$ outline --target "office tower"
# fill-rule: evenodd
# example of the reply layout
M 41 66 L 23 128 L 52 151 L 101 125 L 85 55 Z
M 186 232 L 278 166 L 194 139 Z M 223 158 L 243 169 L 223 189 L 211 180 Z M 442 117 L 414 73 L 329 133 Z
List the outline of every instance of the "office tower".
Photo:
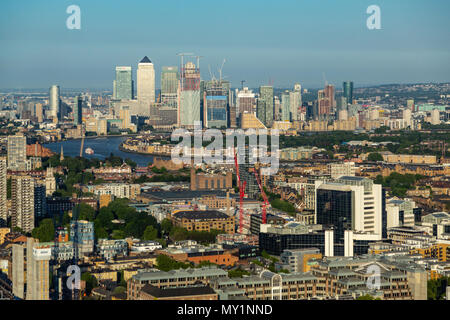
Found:
M 60 100 L 60 87 L 57 85 L 52 85 L 50 89 L 49 99 L 50 117 L 55 122 L 57 122 L 59 118 L 60 114 L 61 101 Z
M 201 120 L 200 105 L 200 70 L 193 62 L 188 62 L 181 68 L 179 92 L 179 103 L 177 121 L 179 126 L 189 128 L 193 128 L 196 122 Z
M 287 89 L 281 96 L 281 120 L 284 121 L 290 121 L 291 119 L 291 114 L 290 112 L 291 108 L 290 97 L 290 93 Z
M 264 110 L 265 108 L 264 116 L 264 120 L 263 122 L 266 127 L 271 127 L 273 123 L 274 118 L 273 113 L 274 115 L 274 94 L 273 87 L 271 86 L 261 86 L 260 89 L 260 99 L 265 102 L 264 103 Z
M 45 183 L 46 196 L 51 196 L 56 190 L 56 180 L 53 173 L 53 168 L 49 167 L 48 167 L 46 172 Z
M 295 121 L 300 120 L 299 116 L 302 103 L 301 89 L 301 85 L 297 82 L 294 86 L 294 91 L 290 92 L 290 117 L 291 121 Z
M 34 212 L 35 220 L 37 221 L 46 216 L 46 189 L 45 184 L 41 183 L 36 183 L 34 187 Z
M 81 124 L 82 124 L 82 105 L 83 101 L 81 96 L 77 96 L 74 100 L 73 117 L 74 121 L 74 125 L 77 126 Z
M 36 103 L 34 107 L 34 115 L 35 119 L 38 123 L 42 123 L 43 121 L 43 105 L 40 103 Z
M 34 228 L 34 179 L 29 176 L 16 176 L 18 175 L 12 177 L 12 193 L 11 200 L 12 198 L 11 215 L 12 227 L 18 227 L 25 232 L 31 232 Z
M 131 66 L 116 66 L 116 78 L 114 82 L 114 87 L 113 98 L 117 100 L 129 100 L 133 99 L 133 89 L 132 70 Z
M 163 66 L 161 76 L 161 103 L 165 105 L 173 107 L 177 107 L 178 95 L 177 97 L 179 76 L 178 69 L 176 66 Z
M 208 128 L 226 128 L 228 123 L 227 112 L 229 107 L 228 102 L 229 84 L 222 81 L 215 80 L 205 81 L 205 89 L 203 103 L 203 107 L 204 113 L 203 118 L 204 122 L 204 126 Z
M 254 93 L 246 87 L 245 87 L 241 90 L 236 89 L 236 116 L 239 117 L 242 113 L 246 112 L 251 113 L 255 113 L 256 109 L 256 100 L 255 93 Z
M 353 104 L 353 82 L 349 81 L 345 81 L 344 83 L 343 81 L 343 95 L 346 99 L 348 104 Z
M 72 220 L 70 226 L 70 240 L 77 244 L 77 250 L 74 254 L 76 259 L 80 258 L 86 254 L 92 253 L 94 249 L 94 223 L 89 221 L 81 220 Z
M 138 101 L 147 104 L 155 102 L 155 74 L 154 65 L 146 55 L 138 64 L 137 75 L 137 97 Z
M 26 171 L 27 167 L 26 160 L 26 137 L 19 134 L 14 136 L 8 136 L 7 141 L 8 148 L 7 149 L 8 165 L 8 169 L 15 171 Z
M 7 161 L 5 157 L 0 157 L 0 227 L 5 227 L 7 224 L 8 213 L 7 202 Z
M 383 194 L 381 185 L 374 184 L 372 180 L 366 178 L 350 176 L 343 176 L 331 182 L 316 182 L 316 203 L 315 207 L 317 224 L 330 225 L 334 226 L 334 240 L 335 244 L 344 242 L 344 234 L 345 230 L 349 230 L 354 231 L 353 239 L 361 241 L 376 241 L 382 239 L 383 214 L 382 212 Z M 344 255 L 343 248 L 334 250 L 336 255 Z

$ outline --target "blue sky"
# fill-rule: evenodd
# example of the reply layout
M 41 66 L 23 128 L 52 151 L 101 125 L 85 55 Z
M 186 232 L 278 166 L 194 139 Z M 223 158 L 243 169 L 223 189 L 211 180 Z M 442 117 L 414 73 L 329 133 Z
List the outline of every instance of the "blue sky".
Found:
M 305 87 L 314 88 L 323 85 L 323 73 L 329 82 L 340 87 L 343 80 L 353 80 L 356 86 L 386 83 L 439 82 L 450 81 L 450 0 L 280 0 L 276 1 L 232 0 L 146 0 L 142 1 L 64 0 L 2 0 L 0 4 L 0 88 L 45 88 L 54 83 L 67 88 L 112 88 L 115 65 L 132 65 L 135 73 L 138 61 L 146 54 L 156 66 L 158 88 L 162 65 L 179 65 L 178 52 L 192 52 L 203 57 L 200 64 L 203 79 L 209 79 L 208 64 L 215 73 L 226 58 L 223 74 L 237 87 L 244 78 L 250 88 L 273 82 L 275 87 L 291 87 L 298 81 Z M 74 3 L 81 8 L 81 30 L 66 29 L 66 8 Z M 381 30 L 367 30 L 367 7 L 373 3 L 381 7 Z

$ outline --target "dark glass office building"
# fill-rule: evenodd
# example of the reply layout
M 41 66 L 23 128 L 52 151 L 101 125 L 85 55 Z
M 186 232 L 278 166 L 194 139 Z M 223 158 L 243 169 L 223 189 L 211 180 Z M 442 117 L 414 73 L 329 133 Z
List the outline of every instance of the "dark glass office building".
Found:
M 347 103 L 352 104 L 353 102 L 353 82 L 349 81 L 345 81 L 347 82 L 343 82 L 343 96 L 347 99 Z

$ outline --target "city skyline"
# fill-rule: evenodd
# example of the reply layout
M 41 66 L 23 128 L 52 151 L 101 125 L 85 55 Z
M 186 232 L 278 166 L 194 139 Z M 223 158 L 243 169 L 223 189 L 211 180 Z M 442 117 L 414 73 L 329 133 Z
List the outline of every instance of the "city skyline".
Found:
M 145 55 L 154 63 L 157 88 L 159 88 L 162 66 L 180 66 L 178 52 L 191 52 L 203 56 L 200 65 L 202 79 L 209 79 L 208 65 L 217 76 L 217 70 L 225 57 L 224 76 L 237 88 L 241 80 L 246 80 L 246 86 L 257 87 L 273 82 L 274 87 L 290 87 L 298 81 L 304 88 L 318 88 L 323 86 L 324 78 L 330 83 L 339 84 L 349 79 L 362 86 L 386 83 L 449 82 L 449 43 L 442 40 L 448 37 L 448 22 L 445 15 L 450 4 L 437 0 L 429 2 L 409 1 L 407 6 L 397 2 L 377 1 L 381 11 L 381 30 L 370 30 L 366 27 L 368 0 L 339 4 L 326 0 L 319 3 L 286 1 L 276 3 L 247 1 L 239 5 L 231 0 L 226 6 L 202 1 L 189 4 L 173 1 L 155 4 L 151 2 L 137 5 L 134 1 L 122 7 L 114 3 L 80 1 L 76 4 L 81 8 L 81 30 L 68 30 L 65 25 L 69 2 L 46 1 L 27 4 L 7 1 L 0 15 L 1 30 L 11 30 L 0 34 L 3 49 L 0 55 L 0 72 L 4 75 L 0 81 L 0 88 L 42 88 L 56 84 L 68 88 L 112 88 L 115 67 L 123 65 L 132 66 L 135 80 L 138 61 Z M 125 23 L 114 24 L 119 19 Z

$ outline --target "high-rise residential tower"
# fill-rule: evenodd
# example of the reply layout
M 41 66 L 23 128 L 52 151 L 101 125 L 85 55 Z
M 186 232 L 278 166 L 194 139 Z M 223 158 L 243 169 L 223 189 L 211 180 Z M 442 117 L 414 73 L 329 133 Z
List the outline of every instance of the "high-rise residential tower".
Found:
M 302 105 L 301 86 L 298 82 L 294 85 L 294 89 L 290 94 L 290 120 L 293 121 L 300 120 L 299 115 L 300 117 L 300 110 Z
M 25 176 L 17 175 L 12 177 L 11 200 L 12 198 L 11 215 L 11 223 L 13 228 L 18 227 L 25 232 L 31 232 L 34 228 L 34 179 L 29 176 Z
M 5 157 L 0 157 L 0 227 L 6 226 L 7 224 L 8 211 L 7 204 L 7 161 Z
M 52 85 L 50 89 L 49 99 L 50 115 L 50 119 L 51 117 L 55 123 L 56 121 L 57 123 L 60 112 L 61 105 L 60 96 L 60 87 L 57 85 Z
M 140 103 L 148 104 L 155 102 L 155 72 L 153 64 L 146 55 L 138 64 L 137 75 L 137 98 Z
M 117 100 L 129 100 L 133 99 L 133 94 L 134 88 L 133 90 L 132 70 L 131 66 L 116 66 L 116 78 L 114 82 L 113 98 Z
M 27 167 L 26 158 L 26 136 L 18 134 L 13 136 L 8 136 L 7 141 L 7 149 L 8 165 L 8 169 L 15 171 L 26 171 Z
M 287 89 L 281 96 L 281 120 L 284 121 L 290 121 L 291 119 L 291 112 L 290 114 L 291 108 L 290 97 L 290 93 Z
M 272 126 L 274 117 L 273 118 L 274 102 L 274 94 L 273 87 L 271 86 L 261 86 L 260 89 L 260 99 L 265 102 L 264 103 L 264 114 L 265 114 L 263 123 L 266 127 L 270 127 Z

